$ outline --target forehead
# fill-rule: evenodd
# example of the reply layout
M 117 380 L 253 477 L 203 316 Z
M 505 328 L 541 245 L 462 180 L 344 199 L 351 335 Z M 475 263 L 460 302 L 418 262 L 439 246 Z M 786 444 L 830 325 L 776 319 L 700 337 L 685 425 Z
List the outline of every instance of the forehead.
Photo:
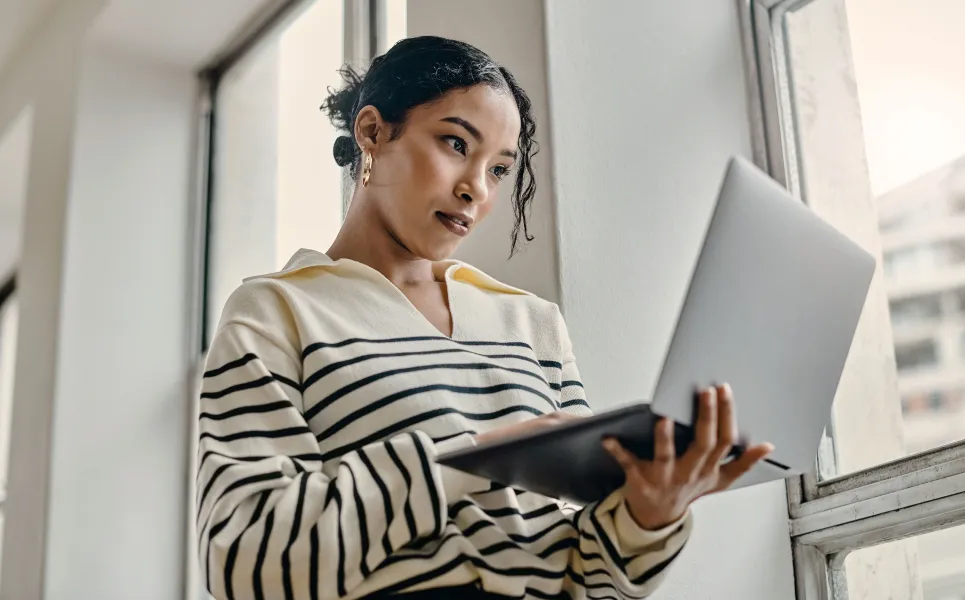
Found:
M 459 117 L 469 122 L 480 130 L 486 143 L 511 148 L 516 147 L 520 129 L 520 118 L 518 109 L 514 99 L 508 91 L 494 88 L 488 85 L 476 85 L 469 88 L 450 91 L 434 102 L 418 107 L 410 113 L 410 120 L 429 121 L 437 121 L 449 117 Z

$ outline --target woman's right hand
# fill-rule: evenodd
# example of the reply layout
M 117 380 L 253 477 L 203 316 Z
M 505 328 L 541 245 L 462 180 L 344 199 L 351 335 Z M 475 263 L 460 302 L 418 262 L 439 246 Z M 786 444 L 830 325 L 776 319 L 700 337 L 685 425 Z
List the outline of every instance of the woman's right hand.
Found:
M 476 435 L 475 438 L 477 444 L 481 444 L 509 436 L 513 436 L 533 432 L 583 418 L 579 416 L 563 412 L 554 412 L 520 422 L 505 426 Z

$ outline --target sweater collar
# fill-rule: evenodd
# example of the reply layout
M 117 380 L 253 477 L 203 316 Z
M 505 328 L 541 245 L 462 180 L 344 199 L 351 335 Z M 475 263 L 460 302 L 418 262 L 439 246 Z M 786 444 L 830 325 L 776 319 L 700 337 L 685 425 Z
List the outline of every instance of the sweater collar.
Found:
M 491 277 L 475 267 L 454 259 L 449 259 L 433 263 L 433 273 L 437 278 L 452 281 L 463 282 L 481 289 L 501 293 L 521 295 L 530 295 L 525 291 L 505 284 Z M 354 261 L 333 260 L 327 254 L 313 250 L 302 248 L 295 253 L 281 270 L 271 273 L 249 277 L 243 281 L 248 281 L 256 279 L 281 279 L 296 272 L 311 268 L 327 268 L 336 269 L 347 264 L 361 264 Z

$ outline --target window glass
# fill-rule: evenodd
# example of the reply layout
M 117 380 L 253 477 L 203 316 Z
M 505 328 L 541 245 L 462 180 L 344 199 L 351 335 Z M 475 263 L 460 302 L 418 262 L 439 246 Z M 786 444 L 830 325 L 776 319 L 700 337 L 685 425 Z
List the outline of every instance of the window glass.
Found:
M 330 87 L 337 88 L 343 83 L 337 72 L 344 62 L 343 2 L 314 1 L 288 19 L 222 76 L 215 99 L 215 134 L 212 165 L 213 191 L 209 215 L 208 272 L 206 283 L 206 339 L 210 340 L 227 297 L 241 284 L 243 278 L 280 269 L 295 251 L 302 247 L 325 251 L 334 239 L 342 219 L 342 171 L 335 163 L 331 153 L 337 133 L 319 108 Z
M 0 130 L 0 291 L 0 378 L 0 550 L 2 550 L 4 516 L 2 506 L 6 496 L 10 451 L 10 443 L 18 321 L 17 301 L 13 280 L 21 252 L 22 225 L 29 167 L 30 147 L 33 134 L 33 109 L 28 105 Z
M 385 34 L 384 39 L 380 40 L 379 47 L 379 52 L 382 53 L 386 51 L 399 41 L 407 36 L 407 0 L 383 0 L 383 4 L 385 12 L 384 19 L 384 26 Z
M 965 5 L 952 1 L 923 3 L 907 0 L 882 3 L 868 0 L 846 0 L 847 11 L 872 198 L 878 210 L 882 245 L 886 248 L 898 246 L 913 249 L 916 258 L 905 267 L 885 273 L 885 283 L 890 302 L 899 388 L 902 397 L 917 399 L 902 405 L 904 452 L 910 454 L 965 439 L 965 410 L 960 401 L 965 384 L 965 369 L 961 368 L 957 342 L 965 332 L 965 316 L 959 311 L 965 279 L 965 218 L 962 212 L 965 195 L 965 117 L 965 39 L 950 25 L 965 20 Z M 908 220 L 890 227 L 883 227 L 894 212 L 907 214 Z
M 903 298 L 893 296 L 890 300 L 891 320 L 893 327 L 898 328 L 908 325 L 931 325 L 941 317 L 942 309 L 942 304 L 939 298 L 929 295 L 923 296 Z
M 845 558 L 844 566 L 847 575 L 848 599 L 901 597 L 910 600 L 965 600 L 965 526 L 958 526 L 921 535 L 914 538 L 880 545 L 855 551 Z M 873 561 L 868 560 L 872 554 L 900 554 L 901 558 L 917 566 L 910 574 L 877 569 Z M 895 590 L 902 590 L 902 596 L 890 595 Z
M 789 78 L 786 99 L 792 113 L 802 196 L 813 209 L 871 251 L 881 252 L 881 261 L 834 405 L 832 466 L 821 464 L 821 476 L 842 476 L 912 454 L 965 440 L 965 407 L 961 400 L 965 382 L 963 338 L 965 331 L 965 122 L 965 39 L 952 24 L 965 22 L 965 4 L 952 0 L 923 3 L 912 0 L 818 0 L 795 7 L 785 19 Z
M 897 366 L 899 373 L 932 368 L 936 367 L 939 361 L 938 354 L 938 343 L 933 338 L 911 342 L 896 343 L 895 353 Z
M 0 496 L 5 495 L 9 460 L 9 447 L 13 397 L 13 380 L 15 368 L 15 357 L 17 334 L 18 314 L 16 300 L 9 300 L 6 306 L 0 308 Z

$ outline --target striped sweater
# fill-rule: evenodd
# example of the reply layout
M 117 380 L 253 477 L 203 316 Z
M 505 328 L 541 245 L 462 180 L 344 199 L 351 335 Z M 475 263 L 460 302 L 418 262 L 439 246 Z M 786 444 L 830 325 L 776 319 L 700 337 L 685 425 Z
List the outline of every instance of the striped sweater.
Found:
M 653 593 L 690 534 L 691 515 L 657 532 L 637 527 L 618 491 L 599 503 L 578 508 L 540 495 L 509 488 L 436 464 L 435 455 L 472 444 L 475 434 L 553 411 L 590 414 L 565 326 L 557 306 L 499 282 L 464 264 L 452 260 L 433 265 L 437 278 L 446 280 L 454 329 L 451 337 L 442 336 L 389 280 L 361 263 L 302 250 L 278 273 L 248 279 L 228 300 L 207 358 L 200 399 L 197 515 L 201 567 L 209 592 L 218 599 L 280 598 L 301 599 L 361 598 L 368 594 L 474 584 L 490 592 L 518 598 L 643 598 Z

